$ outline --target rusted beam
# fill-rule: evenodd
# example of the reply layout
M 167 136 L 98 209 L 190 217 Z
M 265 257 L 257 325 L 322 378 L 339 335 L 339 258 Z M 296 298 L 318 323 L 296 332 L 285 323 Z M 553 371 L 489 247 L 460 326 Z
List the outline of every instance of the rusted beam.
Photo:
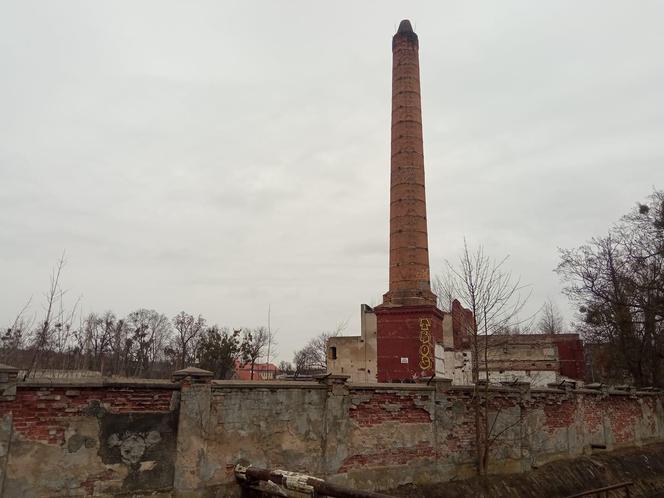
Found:
M 281 470 L 271 470 L 237 464 L 235 468 L 235 474 L 236 478 L 240 483 L 244 483 L 250 485 L 261 481 L 272 482 L 288 490 L 295 491 L 308 494 L 312 496 L 327 496 L 335 498 L 391 498 L 390 496 L 379 493 L 354 489 L 330 483 L 318 478 L 302 474 Z
M 578 498 L 592 495 L 619 489 L 626 488 L 627 496 L 629 496 L 629 491 L 628 487 L 635 484 L 631 481 L 627 481 L 625 482 L 619 483 L 601 488 L 597 488 L 590 490 L 585 491 L 580 493 L 568 496 L 567 498 Z

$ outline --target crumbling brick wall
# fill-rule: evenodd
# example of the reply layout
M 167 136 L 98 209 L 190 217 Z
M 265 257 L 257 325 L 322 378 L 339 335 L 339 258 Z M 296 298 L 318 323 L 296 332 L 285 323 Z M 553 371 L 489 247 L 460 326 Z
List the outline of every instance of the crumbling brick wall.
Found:
M 189 451 L 180 451 L 176 473 L 188 476 L 186 491 L 214 490 L 217 496 L 231 496 L 234 488 L 233 465 L 241 460 L 260 466 L 305 472 L 363 489 L 394 489 L 404 485 L 465 478 L 475 474 L 475 429 L 472 386 L 452 386 L 443 381 L 434 380 L 429 384 L 392 384 L 352 385 L 332 376 L 319 383 L 246 383 L 234 381 L 215 382 L 209 387 L 197 386 L 196 401 L 189 401 L 184 388 L 182 414 L 187 412 L 183 405 L 210 406 L 210 412 L 202 420 L 195 411 L 186 430 L 180 417 L 180 434 L 197 433 Z M 531 389 L 523 384 L 509 387 L 491 386 L 489 390 L 489 422 L 493 435 L 500 434 L 491 445 L 490 471 L 495 472 L 516 472 L 529 470 L 552 460 L 575 457 L 602 447 L 609 449 L 639 445 L 663 440 L 661 399 L 658 394 L 603 390 Z
M 0 397 L 0 415 L 7 424 L 3 431 L 7 444 L 7 458 L 2 463 L 5 474 L 3 496 L 40 497 L 74 496 L 114 496 L 120 493 L 132 492 L 137 495 L 170 490 L 173 480 L 177 423 L 177 386 L 169 383 L 134 384 L 128 383 L 96 383 L 88 384 L 78 382 L 69 384 L 29 383 L 19 384 L 12 395 Z
M 5 496 L 37 497 L 84 496 L 204 496 L 236 496 L 238 492 L 233 470 L 238 462 L 311 474 L 363 489 L 394 489 L 401 486 L 462 479 L 475 473 L 475 427 L 472 386 L 452 386 L 446 380 L 434 379 L 428 384 L 348 384 L 342 376 L 329 376 L 319 382 L 253 382 L 188 379 L 180 383 L 127 383 L 21 384 L 0 394 L 0 470 L 4 473 Z M 495 473 L 526 471 L 553 460 L 572 458 L 604 448 L 611 450 L 664 441 L 664 414 L 661 394 L 607 389 L 534 389 L 521 385 L 488 387 L 490 434 L 500 434 L 491 445 L 490 470 Z

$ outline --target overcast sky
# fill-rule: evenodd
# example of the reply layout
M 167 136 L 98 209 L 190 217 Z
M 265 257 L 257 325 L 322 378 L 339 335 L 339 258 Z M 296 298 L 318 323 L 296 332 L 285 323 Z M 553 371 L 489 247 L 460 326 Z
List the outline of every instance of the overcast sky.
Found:
M 265 325 L 270 305 L 282 360 L 312 336 L 348 320 L 347 334 L 359 333 L 359 304 L 379 304 L 387 287 L 391 38 L 401 18 L 410 18 L 419 36 L 430 247 L 432 275 L 442 270 L 444 259 L 457 259 L 464 236 L 497 257 L 510 254 L 509 267 L 534 287 L 530 307 L 536 310 L 549 296 L 572 317 L 554 270 L 558 260 L 557 247 L 573 247 L 602 232 L 655 188 L 664 188 L 664 3 L 643 1 L 455 2 L 170 1 L 13 1 L 0 3 L 0 323 L 9 323 L 28 297 L 35 296 L 32 311 L 38 314 L 51 269 L 62 252 L 68 254 L 63 283 L 71 300 L 81 295 L 83 312 L 112 310 L 121 315 L 143 306 L 172 316 L 183 310 L 225 326 Z

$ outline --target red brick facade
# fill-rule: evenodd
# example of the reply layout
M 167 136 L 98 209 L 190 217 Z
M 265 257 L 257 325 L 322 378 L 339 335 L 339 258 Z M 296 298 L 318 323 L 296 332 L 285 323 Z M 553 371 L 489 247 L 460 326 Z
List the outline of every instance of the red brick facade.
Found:
M 402 21 L 392 41 L 393 63 L 392 84 L 391 175 L 390 202 L 390 241 L 389 290 L 384 296 L 384 305 L 436 304 L 436 298 L 430 289 L 430 282 L 424 168 L 419 70 L 418 37 L 413 31 L 409 21 Z
M 436 308 L 437 300 L 430 287 L 430 278 L 425 188 L 419 68 L 419 41 L 408 20 L 403 20 L 392 40 L 393 65 L 392 78 L 392 100 L 390 222 L 389 290 L 384 296 L 383 304 L 375 308 L 377 323 L 377 381 L 382 382 L 407 382 L 423 377 L 430 377 L 436 373 L 435 343 L 442 340 L 442 312 Z

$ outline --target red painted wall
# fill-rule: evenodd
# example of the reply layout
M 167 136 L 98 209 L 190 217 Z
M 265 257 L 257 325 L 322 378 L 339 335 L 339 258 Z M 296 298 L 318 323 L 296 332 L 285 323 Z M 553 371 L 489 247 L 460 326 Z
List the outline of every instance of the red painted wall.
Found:
M 430 377 L 435 373 L 435 342 L 442 340 L 442 327 L 443 313 L 434 306 L 417 306 L 387 307 L 378 306 L 375 310 L 377 321 L 377 382 L 407 382 Z
M 566 377 L 583 381 L 585 374 L 584 347 L 582 342 L 577 334 L 559 334 L 550 336 L 557 347 L 558 351 L 560 367 L 560 374 Z

